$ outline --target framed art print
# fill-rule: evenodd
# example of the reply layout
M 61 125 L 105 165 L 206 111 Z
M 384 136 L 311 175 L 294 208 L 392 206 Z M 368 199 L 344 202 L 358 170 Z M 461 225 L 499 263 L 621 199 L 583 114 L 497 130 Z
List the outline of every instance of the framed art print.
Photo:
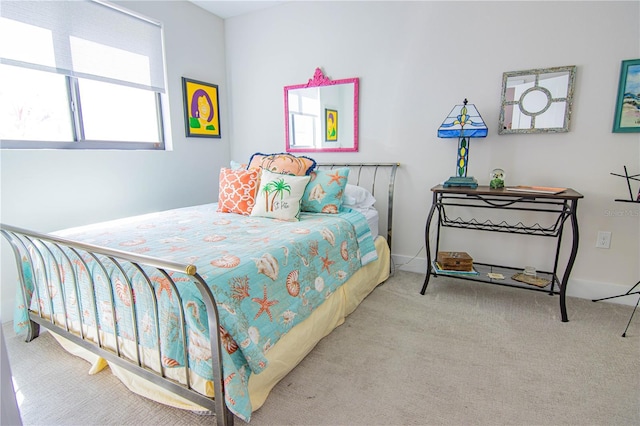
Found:
M 186 137 L 221 138 L 219 114 L 218 86 L 216 85 L 194 80 L 182 77 L 184 101 L 185 119 Z
M 325 140 L 332 142 L 338 140 L 338 111 L 331 109 L 325 109 L 325 123 L 326 135 Z
M 618 92 L 613 129 L 613 133 L 640 132 L 640 58 L 633 60 L 622 60 Z

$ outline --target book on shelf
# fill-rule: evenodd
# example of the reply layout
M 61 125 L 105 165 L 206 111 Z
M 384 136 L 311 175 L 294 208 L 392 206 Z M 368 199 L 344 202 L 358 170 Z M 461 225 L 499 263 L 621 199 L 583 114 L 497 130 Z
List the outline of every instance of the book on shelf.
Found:
M 567 188 L 556 187 L 538 186 L 530 186 L 520 185 L 518 186 L 512 186 L 504 188 L 508 191 L 519 192 L 531 193 L 550 194 L 557 194 L 565 191 Z
M 444 269 L 443 268 L 437 261 L 432 261 L 432 265 L 433 269 L 436 274 L 457 275 L 478 275 L 479 273 L 473 267 L 471 271 L 450 270 Z

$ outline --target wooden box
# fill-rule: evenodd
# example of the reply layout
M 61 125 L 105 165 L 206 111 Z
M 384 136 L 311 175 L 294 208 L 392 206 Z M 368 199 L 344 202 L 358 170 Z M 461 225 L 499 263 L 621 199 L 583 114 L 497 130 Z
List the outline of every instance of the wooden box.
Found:
M 473 259 L 465 252 L 438 252 L 436 260 L 440 266 L 443 270 L 466 271 L 473 271 Z

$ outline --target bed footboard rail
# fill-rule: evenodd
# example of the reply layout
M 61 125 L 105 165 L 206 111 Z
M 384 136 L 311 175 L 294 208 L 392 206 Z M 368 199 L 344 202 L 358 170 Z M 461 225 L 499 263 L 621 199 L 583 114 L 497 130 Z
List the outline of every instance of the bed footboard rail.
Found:
M 115 364 L 215 413 L 217 425 L 232 425 L 234 419 L 225 402 L 222 362 L 222 346 L 217 306 L 213 295 L 194 265 L 180 263 L 79 242 L 53 235 L 43 234 L 0 223 L 0 233 L 9 242 L 15 257 L 22 299 L 18 302 L 26 311 L 27 342 L 37 337 L 42 326 L 99 356 Z M 197 391 L 192 385 L 189 354 L 192 348 L 179 287 L 192 284 L 198 291 L 206 311 L 211 357 L 209 362 L 212 373 L 214 397 L 210 398 Z M 181 363 L 166 364 L 161 319 L 168 315 L 177 316 L 179 339 L 182 343 Z M 159 300 L 164 289 L 177 297 L 176 308 L 168 313 Z M 142 317 L 137 305 L 143 298 L 153 312 Z M 181 369 L 180 380 L 166 374 L 170 370 Z

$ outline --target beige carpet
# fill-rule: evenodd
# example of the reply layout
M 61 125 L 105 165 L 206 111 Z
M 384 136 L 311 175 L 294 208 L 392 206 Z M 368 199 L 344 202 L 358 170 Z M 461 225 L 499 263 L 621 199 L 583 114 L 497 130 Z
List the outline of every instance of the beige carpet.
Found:
M 640 425 L 640 313 L 633 321 L 625 338 L 621 337 L 633 307 L 568 298 L 569 323 L 560 322 L 558 296 L 445 278 L 433 279 L 425 296 L 419 294 L 424 276 L 400 271 L 371 294 L 344 324 L 322 341 L 306 359 L 274 389 L 264 406 L 254 414 L 250 425 L 524 425 Z M 47 333 L 27 345 L 5 325 L 5 337 L 18 391 L 24 425 L 125 425 L 184 425 L 213 424 L 216 419 L 162 406 L 130 393 L 108 371 L 92 376 L 87 375 L 88 363 L 65 353 Z

